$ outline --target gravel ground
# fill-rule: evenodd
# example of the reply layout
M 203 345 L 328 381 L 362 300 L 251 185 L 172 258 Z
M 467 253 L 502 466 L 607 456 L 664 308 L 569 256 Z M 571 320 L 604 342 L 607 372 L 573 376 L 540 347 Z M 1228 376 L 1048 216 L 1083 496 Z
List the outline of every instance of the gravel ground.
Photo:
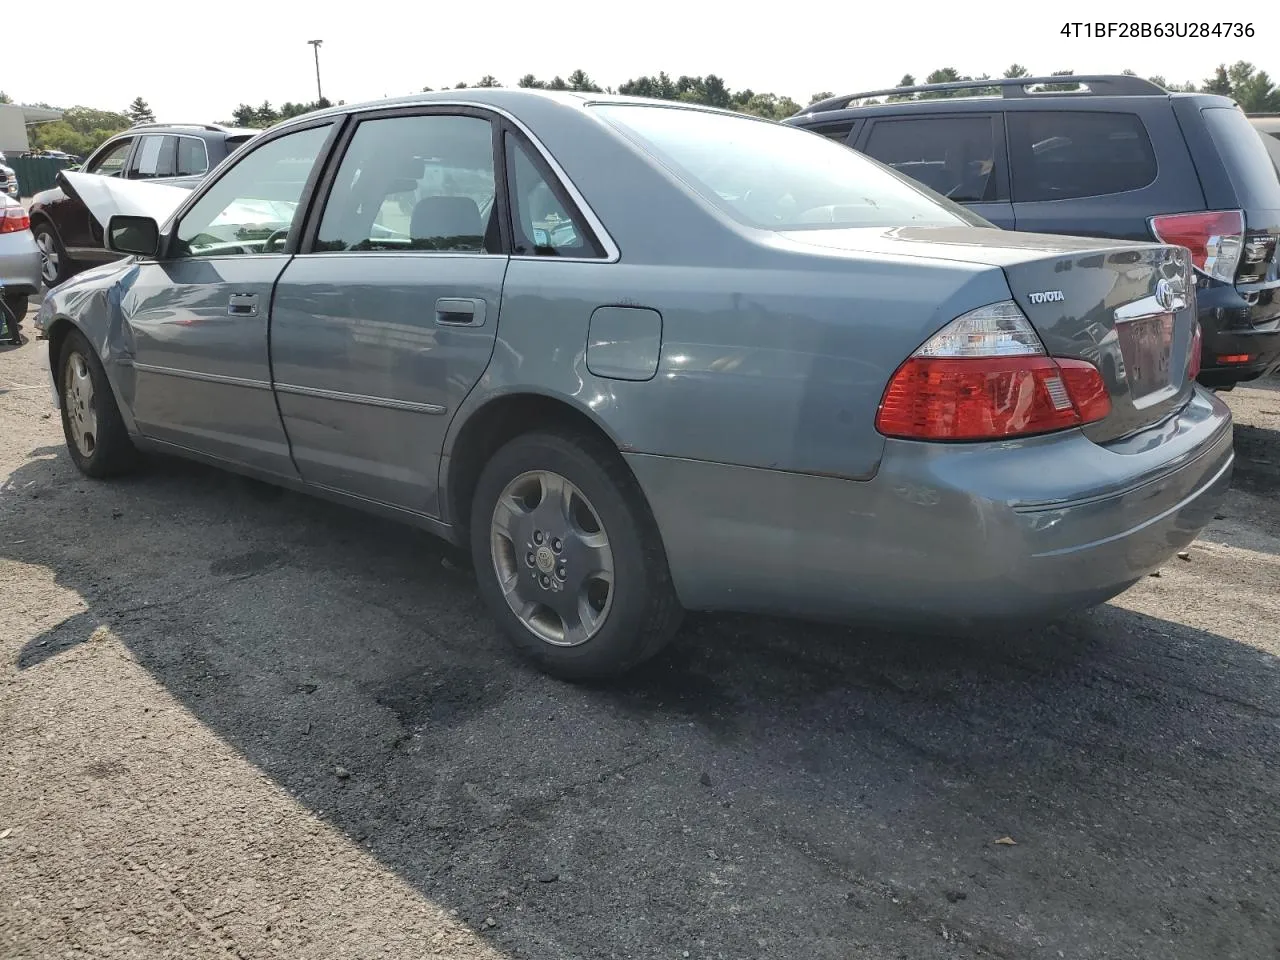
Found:
M 693 617 L 670 653 L 621 685 L 580 688 L 554 682 L 516 662 L 483 613 L 464 563 L 427 535 L 190 464 L 156 459 L 137 477 L 104 484 L 81 479 L 67 458 L 34 343 L 0 352 L 0 957 L 90 957 L 813 958 L 1280 958 L 1280 500 L 1280 382 L 1226 394 L 1238 417 L 1238 481 L 1220 517 L 1189 552 L 1108 606 L 1041 631 L 996 637 L 923 637 L 738 617 Z

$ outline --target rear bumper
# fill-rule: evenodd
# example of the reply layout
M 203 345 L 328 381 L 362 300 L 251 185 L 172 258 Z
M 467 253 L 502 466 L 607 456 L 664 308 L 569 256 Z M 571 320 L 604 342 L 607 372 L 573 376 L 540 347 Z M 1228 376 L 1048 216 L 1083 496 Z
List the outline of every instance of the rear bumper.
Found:
M 1199 315 L 1203 336 L 1202 364 L 1198 382 L 1211 387 L 1228 386 L 1258 378 L 1280 368 L 1280 317 L 1275 317 L 1275 305 L 1270 302 L 1260 316 L 1257 306 L 1249 304 L 1234 288 L 1224 284 L 1210 284 L 1198 293 Z M 1248 361 L 1236 363 L 1220 362 L 1218 357 L 1249 356 Z
M 7 292 L 29 294 L 37 292 L 41 284 L 40 257 L 30 231 L 22 231 L 17 233 L 0 235 L 0 283 Z
M 956 618 L 978 623 L 1035 620 L 1098 604 L 1118 594 L 1190 543 L 1211 519 L 1229 484 L 1233 465 L 1231 416 L 1224 403 L 1200 390 L 1180 415 L 1113 448 L 1098 447 L 1076 432 L 1006 444 L 940 445 L 890 441 L 876 478 L 860 482 L 644 455 L 627 456 L 661 528 L 676 589 L 687 608 L 729 610 L 844 620 L 874 619 L 932 624 Z

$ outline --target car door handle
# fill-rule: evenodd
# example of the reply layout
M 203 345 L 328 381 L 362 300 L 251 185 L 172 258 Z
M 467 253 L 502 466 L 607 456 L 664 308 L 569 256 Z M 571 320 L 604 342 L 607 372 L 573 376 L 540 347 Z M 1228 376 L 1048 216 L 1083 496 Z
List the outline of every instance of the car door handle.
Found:
M 481 326 L 485 323 L 486 305 L 483 299 L 441 298 L 436 301 L 436 322 L 443 325 L 462 326 Z
M 254 294 L 232 294 L 229 298 L 227 311 L 229 315 L 238 316 L 256 316 L 258 312 L 258 296 Z

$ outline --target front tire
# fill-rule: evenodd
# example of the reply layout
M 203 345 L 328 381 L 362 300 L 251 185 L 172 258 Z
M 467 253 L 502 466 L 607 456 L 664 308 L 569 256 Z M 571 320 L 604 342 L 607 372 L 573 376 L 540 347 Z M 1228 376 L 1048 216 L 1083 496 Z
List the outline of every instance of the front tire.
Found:
M 510 441 L 493 456 L 479 477 L 471 513 L 471 544 L 481 596 L 514 645 L 548 673 L 568 681 L 616 677 L 657 653 L 671 640 L 683 615 L 673 587 L 660 534 L 636 481 L 612 445 L 583 433 L 546 431 L 527 434 Z
M 135 465 L 137 454 L 126 430 L 105 372 L 95 352 L 80 330 L 71 330 L 63 342 L 59 357 L 57 381 L 64 433 L 71 458 L 81 472 L 90 477 L 102 478 L 125 472 Z

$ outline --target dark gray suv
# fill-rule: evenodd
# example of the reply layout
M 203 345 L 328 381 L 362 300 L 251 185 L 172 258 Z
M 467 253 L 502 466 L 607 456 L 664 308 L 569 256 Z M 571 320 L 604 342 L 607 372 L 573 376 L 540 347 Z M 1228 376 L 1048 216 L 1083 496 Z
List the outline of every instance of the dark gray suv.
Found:
M 1234 101 L 1221 96 L 1169 92 L 1145 80 L 1127 76 L 1060 76 L 934 84 L 848 94 L 816 102 L 786 121 L 843 142 L 965 206 L 1002 228 L 1029 232 L 1169 242 L 1190 248 L 1195 266 L 1203 348 L 1200 382 L 1225 390 L 1280 367 L 1280 307 L 1277 244 L 1280 239 L 1280 177 L 1256 131 Z M 857 106 L 859 101 L 879 97 L 903 98 Z M 1064 80 L 1081 89 L 1061 91 Z

